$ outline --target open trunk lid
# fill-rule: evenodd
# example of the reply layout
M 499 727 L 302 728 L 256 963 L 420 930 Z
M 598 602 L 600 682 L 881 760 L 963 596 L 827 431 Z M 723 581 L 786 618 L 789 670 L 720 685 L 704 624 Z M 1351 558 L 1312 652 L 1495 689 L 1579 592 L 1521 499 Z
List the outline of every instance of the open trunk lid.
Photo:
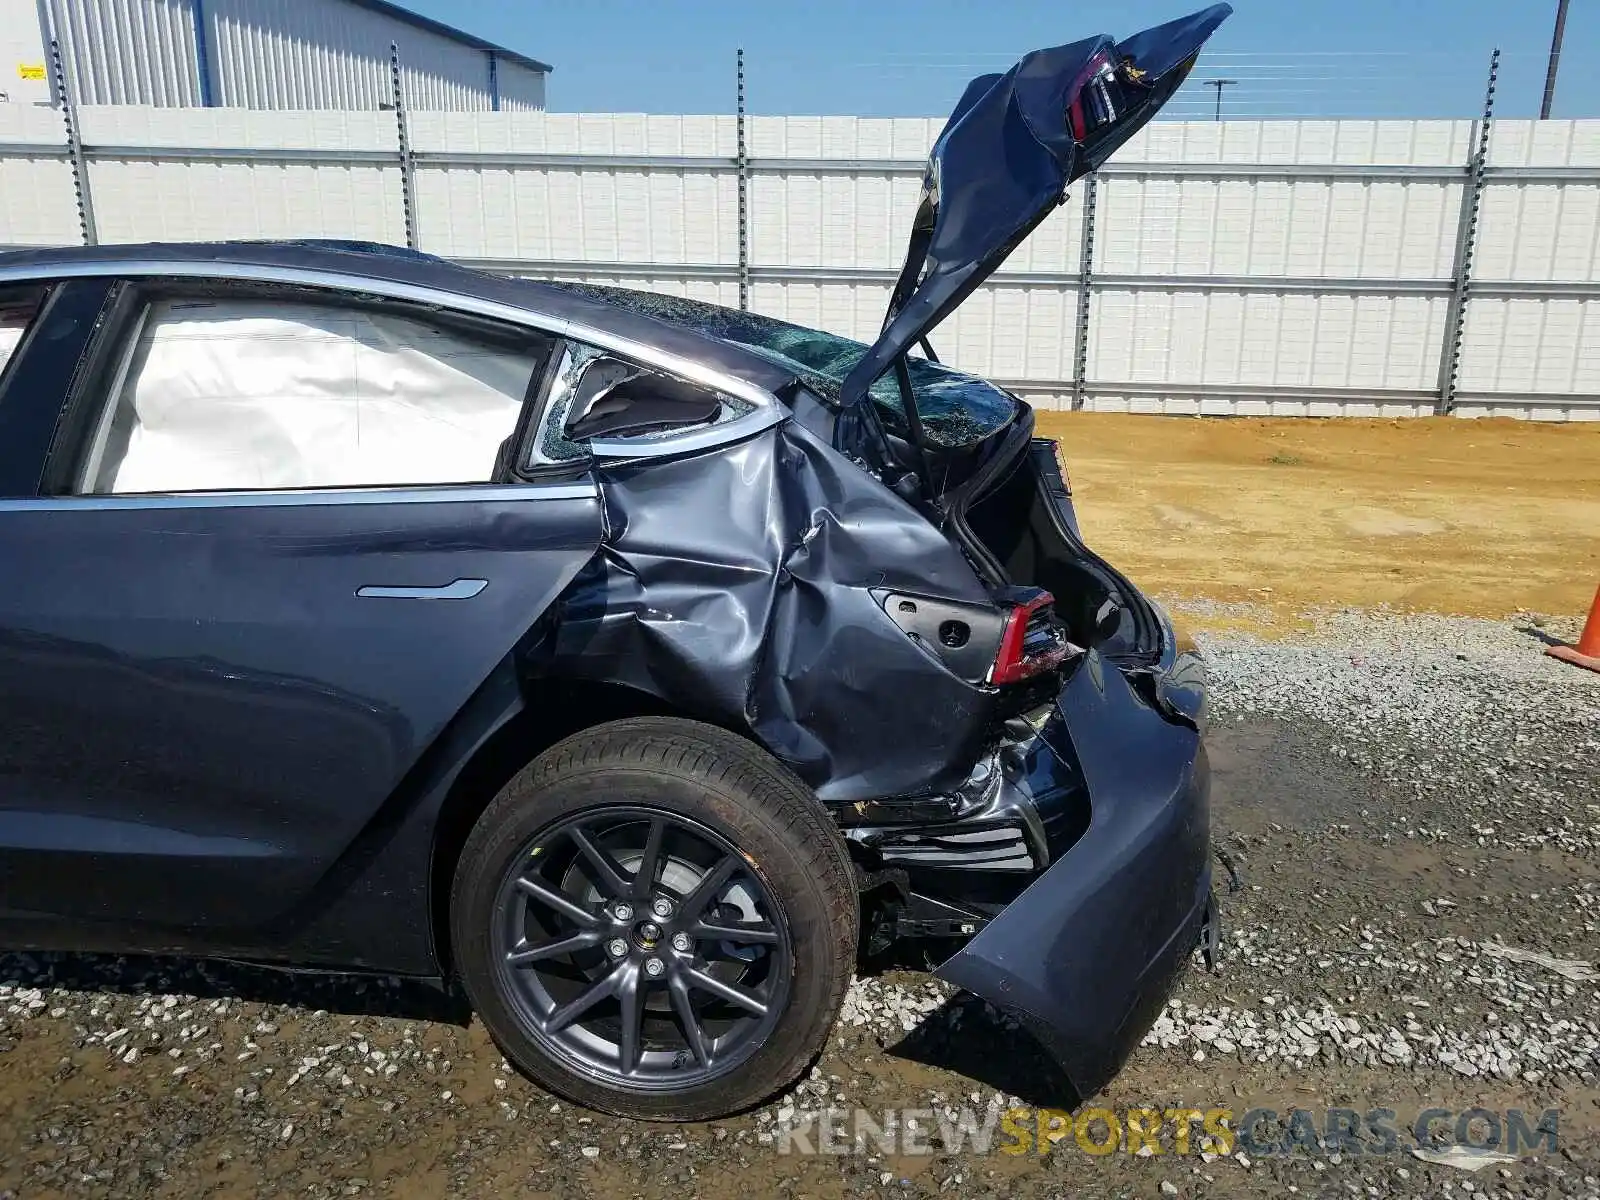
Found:
M 979 76 L 968 85 L 931 151 L 905 263 L 893 290 L 880 337 L 846 377 L 840 391 L 841 417 L 835 445 L 881 468 L 896 462 L 868 393 L 875 380 L 904 365 L 904 356 L 998 268 L 1021 241 L 1063 200 L 1068 185 L 1096 168 L 1151 119 L 1188 75 L 1203 44 L 1233 10 L 1220 4 L 1118 41 L 1104 35 L 1030 53 L 1004 74 Z M 913 396 L 904 396 L 913 449 L 920 454 L 923 442 Z M 902 371 L 902 393 L 911 391 Z

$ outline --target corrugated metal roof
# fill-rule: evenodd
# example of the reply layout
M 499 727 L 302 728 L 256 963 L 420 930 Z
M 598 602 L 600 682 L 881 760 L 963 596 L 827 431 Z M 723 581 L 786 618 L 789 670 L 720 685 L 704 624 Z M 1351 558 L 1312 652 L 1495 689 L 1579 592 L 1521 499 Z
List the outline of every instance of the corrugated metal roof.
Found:
M 399 42 L 402 82 L 408 108 L 419 110 L 485 110 L 491 108 L 490 53 L 425 28 L 408 25 L 367 5 L 352 3 L 310 3 L 305 0 L 205 0 L 216 97 L 222 106 L 262 109 L 373 109 L 388 103 L 391 93 L 389 54 L 391 42 Z
M 547 66 L 379 0 L 41 0 L 60 41 L 74 97 L 79 103 L 312 109 L 374 109 L 388 105 L 391 95 L 390 46 L 398 42 L 407 107 L 420 111 L 536 110 L 542 108 Z
M 496 63 L 494 89 L 497 94 L 499 111 L 508 112 L 542 111 L 545 107 L 545 74 L 524 66 L 501 61 Z
M 445 24 L 423 16 L 386 0 L 347 0 L 347 2 L 381 13 L 480 50 L 491 52 L 504 61 L 513 62 L 540 72 L 548 73 L 554 71 L 552 66 L 495 43 L 490 42 Z
M 51 0 L 52 18 L 79 103 L 137 103 L 170 106 L 193 106 L 201 103 L 193 14 L 183 0 Z

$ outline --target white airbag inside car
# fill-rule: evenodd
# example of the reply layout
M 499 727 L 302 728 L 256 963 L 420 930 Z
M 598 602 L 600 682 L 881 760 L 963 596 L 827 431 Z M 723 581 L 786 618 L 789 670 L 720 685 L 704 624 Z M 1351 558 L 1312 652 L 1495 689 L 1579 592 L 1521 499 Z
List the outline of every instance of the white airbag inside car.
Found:
M 18 323 L 9 323 L 0 319 L 0 370 L 4 369 L 20 340 L 25 328 L 24 324 Z
M 534 367 L 534 355 L 507 351 L 415 320 L 385 313 L 271 301 L 210 302 L 174 301 L 152 304 L 131 353 L 115 404 L 97 431 L 84 472 L 83 491 L 116 493 L 428 484 L 489 481 L 500 444 L 512 434 Z

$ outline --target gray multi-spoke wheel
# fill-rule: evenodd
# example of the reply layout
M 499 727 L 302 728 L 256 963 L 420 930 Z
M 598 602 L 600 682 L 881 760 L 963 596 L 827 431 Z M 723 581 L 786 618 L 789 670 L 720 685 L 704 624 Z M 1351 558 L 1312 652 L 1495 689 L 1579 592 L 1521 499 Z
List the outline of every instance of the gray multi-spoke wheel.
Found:
M 520 1017 L 547 1052 L 603 1083 L 643 1089 L 679 1088 L 732 1071 L 764 1043 L 782 1012 L 793 967 L 788 927 L 780 909 L 731 842 L 699 822 L 658 809 L 598 807 L 557 822 L 534 836 L 508 872 L 496 905 L 497 980 Z
M 791 1083 L 818 1053 L 839 1007 L 855 951 L 859 903 L 847 854 L 832 819 L 800 781 L 752 745 L 722 730 L 686 721 L 650 718 L 611 723 L 579 734 L 541 756 L 507 785 L 475 825 L 457 866 L 450 913 L 456 966 L 474 1006 L 508 1057 L 541 1084 L 578 1102 L 625 1115 L 661 1119 L 706 1119 L 751 1106 Z

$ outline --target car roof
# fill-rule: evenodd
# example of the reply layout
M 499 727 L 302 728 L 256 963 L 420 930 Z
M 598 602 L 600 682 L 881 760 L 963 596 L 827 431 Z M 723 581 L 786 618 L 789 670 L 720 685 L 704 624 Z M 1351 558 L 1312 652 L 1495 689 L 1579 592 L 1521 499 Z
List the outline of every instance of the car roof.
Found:
M 580 326 L 594 327 L 672 355 L 712 366 L 771 392 L 791 384 L 795 376 L 767 357 L 733 343 L 556 285 L 477 270 L 406 248 L 377 243 L 331 240 L 305 240 L 122 244 L 0 252 L 0 283 L 65 275 L 115 275 L 124 270 L 141 275 L 181 275 L 186 264 L 206 265 L 206 277 L 267 278 L 282 282 L 281 272 L 389 282 L 494 303 Z M 162 266 L 175 268 L 167 273 L 152 269 Z

